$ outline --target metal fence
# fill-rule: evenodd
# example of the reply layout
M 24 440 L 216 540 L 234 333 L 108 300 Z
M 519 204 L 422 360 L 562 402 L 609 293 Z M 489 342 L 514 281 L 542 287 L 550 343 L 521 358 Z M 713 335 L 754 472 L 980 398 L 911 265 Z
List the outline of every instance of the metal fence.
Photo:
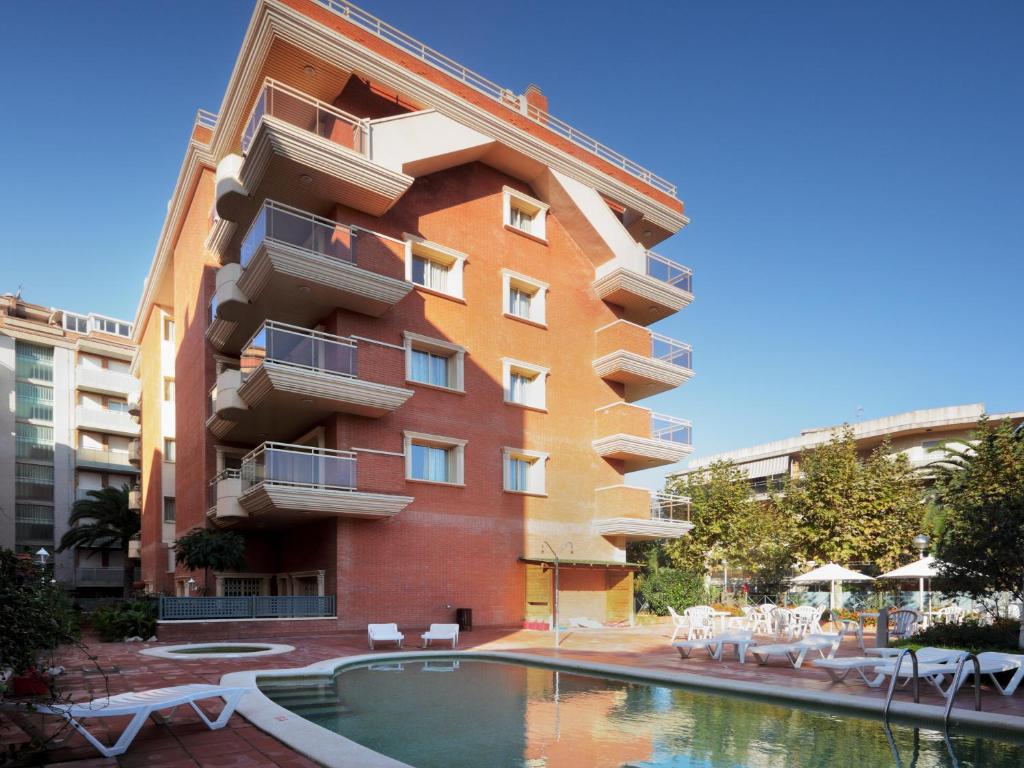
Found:
M 244 619 L 267 618 L 335 617 L 336 613 L 334 595 L 324 596 L 252 596 L 230 597 L 161 597 L 159 601 L 159 620 Z

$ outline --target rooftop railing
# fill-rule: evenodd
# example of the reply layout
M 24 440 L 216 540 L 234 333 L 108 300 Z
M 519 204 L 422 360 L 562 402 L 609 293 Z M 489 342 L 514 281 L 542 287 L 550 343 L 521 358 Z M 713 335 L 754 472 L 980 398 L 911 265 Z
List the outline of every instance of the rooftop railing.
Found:
M 654 519 L 681 521 L 690 521 L 690 498 L 685 496 L 655 492 L 651 494 L 650 517 Z
M 355 377 L 357 369 L 357 348 L 354 340 L 318 331 L 310 330 L 274 321 L 265 321 L 242 349 L 240 357 L 240 370 L 244 378 L 268 361 L 318 372 L 350 377 Z
M 216 128 L 218 118 L 217 114 L 199 108 L 196 113 L 194 125 L 206 128 L 212 130 Z
M 652 357 L 683 368 L 692 369 L 692 346 L 653 332 L 651 336 L 652 346 Z
M 247 152 L 263 117 L 271 116 L 362 154 L 367 154 L 367 122 L 283 84 L 268 78 L 265 83 L 251 112 L 242 136 L 241 147 L 243 153 Z
M 646 274 L 650 277 L 657 279 L 681 290 L 692 293 L 692 270 L 669 259 L 651 251 L 646 251 Z
M 343 18 L 491 99 L 501 105 L 528 118 L 627 173 L 674 197 L 677 193 L 676 186 L 549 113 L 534 106 L 529 105 L 510 89 L 505 88 L 473 71 L 345 0 L 315 0 L 320 4 Z
M 689 421 L 662 414 L 651 413 L 651 430 L 653 439 L 687 445 L 692 445 L 692 425 Z
M 241 484 L 243 492 L 259 484 L 312 488 L 328 490 L 351 491 L 356 490 L 356 453 L 348 451 L 342 451 L 271 442 L 265 442 L 243 458 L 241 470 Z

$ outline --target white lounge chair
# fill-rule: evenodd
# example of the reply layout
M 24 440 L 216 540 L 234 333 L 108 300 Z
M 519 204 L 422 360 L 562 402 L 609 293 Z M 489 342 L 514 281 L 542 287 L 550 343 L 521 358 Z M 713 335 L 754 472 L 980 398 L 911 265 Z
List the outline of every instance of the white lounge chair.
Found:
M 452 649 L 456 648 L 459 636 L 459 624 L 431 624 L 429 630 L 421 635 L 424 648 L 428 647 L 432 640 L 443 641 L 450 641 Z
M 773 656 L 781 656 L 787 659 L 794 669 L 799 669 L 805 660 L 808 653 L 817 652 L 822 659 L 833 659 L 841 644 L 845 633 L 845 628 L 837 634 L 808 634 L 800 640 L 794 642 L 763 645 L 757 645 L 750 648 L 750 652 L 756 659 L 760 665 L 766 665 Z
M 865 684 L 872 688 L 880 686 L 885 679 L 895 671 L 896 656 L 889 655 L 882 658 L 876 655 L 815 660 L 811 662 L 815 667 L 823 669 L 835 683 L 844 681 L 850 672 L 856 672 Z M 920 668 L 924 665 L 955 663 L 964 655 L 964 651 L 927 647 L 916 652 Z M 910 658 L 904 657 L 899 674 L 909 677 L 912 672 L 912 662 Z M 926 675 L 918 673 L 922 678 Z M 898 651 L 899 649 L 885 649 Z M 868 672 L 872 673 L 869 678 Z
M 1024 678 L 1024 655 L 999 652 L 982 652 L 977 654 L 981 676 L 988 676 L 993 686 L 1004 696 L 1012 696 Z M 947 697 L 955 693 L 974 672 L 974 664 L 968 661 L 962 668 L 960 679 L 956 681 L 951 679 L 944 692 Z M 952 664 L 942 665 L 948 669 L 941 668 L 931 670 L 944 678 L 945 674 L 956 675 Z M 996 675 L 1014 670 L 1014 674 L 1004 687 L 998 680 Z
M 679 653 L 681 658 L 688 659 L 693 650 L 700 649 L 705 649 L 711 658 L 720 660 L 726 645 L 735 645 L 740 663 L 744 663 L 747 649 L 756 642 L 753 638 L 753 633 L 748 630 L 726 632 L 714 637 L 706 637 L 674 642 L 673 645 Z
M 59 704 L 47 705 L 12 703 L 3 703 L 3 709 L 31 714 L 38 713 L 61 717 L 105 757 L 110 758 L 126 752 L 149 716 L 164 710 L 188 703 L 210 730 L 224 728 L 233 713 L 240 698 L 251 689 L 238 687 L 226 687 L 208 684 L 188 684 L 98 698 L 84 704 Z M 82 719 L 92 717 L 125 717 L 132 718 L 112 746 L 106 746 L 81 723 Z M 216 719 L 212 721 L 196 702 L 212 698 L 222 698 L 226 703 Z
M 397 624 L 393 623 L 386 623 L 382 624 L 368 624 L 367 629 L 368 643 L 371 650 L 375 649 L 375 643 L 384 642 L 392 642 L 396 643 L 398 648 L 402 648 L 404 636 L 398 629 Z

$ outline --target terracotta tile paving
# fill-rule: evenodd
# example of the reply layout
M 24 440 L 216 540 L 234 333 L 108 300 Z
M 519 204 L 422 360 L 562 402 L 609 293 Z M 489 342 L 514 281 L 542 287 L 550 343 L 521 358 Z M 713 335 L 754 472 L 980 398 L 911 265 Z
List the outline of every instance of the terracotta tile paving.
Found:
M 718 663 L 695 651 L 690 659 L 681 660 L 669 643 L 670 629 L 661 625 L 628 629 L 574 631 L 563 633 L 559 650 L 553 648 L 553 634 L 540 632 L 478 630 L 463 634 L 460 648 L 508 651 L 665 671 L 712 675 L 719 678 L 763 682 L 795 689 L 825 691 L 835 695 L 857 695 L 884 698 L 884 691 L 852 682 L 833 685 L 823 673 L 807 666 L 797 671 L 775 660 L 768 666 L 738 663 L 734 656 Z M 114 759 L 102 759 L 79 735 L 65 730 L 48 754 L 49 765 L 82 768 L 258 768 L 297 768 L 316 765 L 235 715 L 221 731 L 209 731 L 186 706 L 178 709 L 170 721 L 146 722 L 128 753 Z M 367 653 L 363 634 L 340 634 L 275 638 L 271 641 L 292 644 L 297 650 L 281 655 L 239 660 L 163 660 L 140 655 L 140 649 L 160 645 L 89 642 L 92 662 L 78 651 L 67 650 L 60 662 L 68 669 L 61 682 L 76 702 L 119 692 L 198 682 L 218 683 L 224 673 L 243 670 L 301 667 L 325 659 Z M 1008 698 L 984 688 L 982 710 L 1024 717 L 1024 692 Z M 94 733 L 107 742 L 123 728 L 126 718 L 104 718 L 87 721 Z M 28 740 L 18 727 L 0 715 L 0 746 Z M 921 687 L 923 703 L 941 704 L 945 701 L 926 684 Z M 862 655 L 849 637 L 839 656 Z M 60 721 L 32 717 L 53 733 Z M 964 691 L 961 706 L 970 706 L 970 694 Z M 219 702 L 206 707 L 211 714 L 219 710 Z M 898 698 L 909 700 L 910 692 L 901 692 Z M 96 673 L 97 663 L 107 674 Z

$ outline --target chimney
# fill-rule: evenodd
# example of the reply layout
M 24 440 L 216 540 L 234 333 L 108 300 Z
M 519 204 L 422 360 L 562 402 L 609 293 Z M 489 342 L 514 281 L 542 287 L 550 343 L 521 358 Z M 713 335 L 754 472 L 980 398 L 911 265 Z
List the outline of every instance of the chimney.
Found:
M 528 113 L 535 113 L 534 110 L 538 110 L 542 113 L 548 113 L 548 101 L 546 97 L 538 86 L 534 84 L 529 84 L 525 90 L 524 99 L 529 108 Z

